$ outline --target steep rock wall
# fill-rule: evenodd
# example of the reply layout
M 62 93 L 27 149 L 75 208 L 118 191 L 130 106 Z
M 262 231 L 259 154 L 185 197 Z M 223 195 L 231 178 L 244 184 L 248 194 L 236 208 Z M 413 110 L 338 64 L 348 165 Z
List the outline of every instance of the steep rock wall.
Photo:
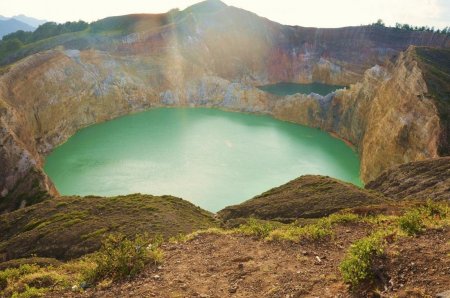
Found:
M 437 157 L 442 135 L 446 134 L 445 129 L 433 99 L 427 97 L 428 89 L 415 57 L 415 48 L 411 47 L 406 53 L 401 53 L 397 62 L 386 67 L 376 66 L 366 71 L 362 81 L 352 85 L 349 89 L 337 91 L 334 95 L 314 98 L 302 95 L 289 96 L 286 100 L 278 102 L 274 109 L 273 114 L 278 118 L 316 127 L 332 132 L 354 144 L 360 153 L 361 161 L 361 178 L 366 182 L 375 178 L 384 170 L 401 163 Z

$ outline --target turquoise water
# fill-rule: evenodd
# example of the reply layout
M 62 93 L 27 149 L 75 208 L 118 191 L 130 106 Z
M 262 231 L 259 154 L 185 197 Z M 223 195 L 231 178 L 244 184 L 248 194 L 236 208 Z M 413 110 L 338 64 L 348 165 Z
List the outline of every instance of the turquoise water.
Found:
M 324 84 L 320 83 L 300 84 L 294 83 L 278 83 L 276 84 L 261 86 L 258 88 L 269 93 L 281 96 L 294 95 L 292 94 L 300 93 L 305 94 L 316 93 L 324 96 L 339 89 L 345 88 L 345 86 L 333 85 Z
M 319 130 L 276 120 L 270 117 L 220 111 L 212 109 L 194 108 L 161 108 L 123 117 L 83 129 L 54 150 L 46 159 L 45 170 L 62 195 L 101 195 L 106 196 L 135 193 L 144 193 L 158 195 L 169 194 L 184 198 L 210 211 L 217 211 L 226 206 L 239 203 L 272 188 L 305 174 L 316 174 L 327 175 L 361 185 L 359 178 L 359 160 L 357 154 L 343 142 Z

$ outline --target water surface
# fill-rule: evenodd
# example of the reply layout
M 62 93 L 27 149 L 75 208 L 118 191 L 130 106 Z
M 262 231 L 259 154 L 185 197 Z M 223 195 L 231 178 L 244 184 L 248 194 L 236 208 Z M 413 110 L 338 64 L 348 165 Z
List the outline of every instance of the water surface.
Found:
M 227 112 L 212 109 L 162 108 L 126 116 L 107 122 L 91 126 L 78 132 L 46 158 L 45 171 L 50 176 L 60 193 L 64 195 L 99 195 L 108 196 L 138 192 L 157 195 L 169 194 L 184 198 L 210 211 L 217 211 L 228 205 L 236 204 L 304 174 L 318 174 L 331 176 L 360 185 L 359 174 L 359 160 L 357 154 L 343 142 L 319 130 L 276 120 L 270 117 Z
M 324 96 L 339 89 L 345 88 L 345 86 L 335 85 L 331 85 L 319 83 L 302 84 L 294 83 L 287 83 L 283 82 L 281 83 L 272 84 L 270 85 L 260 86 L 259 89 L 275 95 L 282 96 L 292 95 L 298 93 L 306 94 L 315 93 Z

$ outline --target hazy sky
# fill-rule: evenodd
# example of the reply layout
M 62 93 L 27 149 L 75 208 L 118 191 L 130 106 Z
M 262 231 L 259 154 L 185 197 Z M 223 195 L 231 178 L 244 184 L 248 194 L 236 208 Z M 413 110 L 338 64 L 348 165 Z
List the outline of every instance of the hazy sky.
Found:
M 393 25 L 397 22 L 415 25 L 426 25 L 442 28 L 450 25 L 450 0 L 307 0 L 224 0 L 225 3 L 252 11 L 259 15 L 284 24 L 321 27 L 337 27 L 373 23 L 379 18 L 383 19 L 388 25 Z M 136 13 L 154 13 L 165 12 L 173 8 L 183 8 L 200 1 L 192 0 L 0 0 L 0 15 L 7 16 L 22 14 L 59 22 L 79 20 L 91 21 L 108 16 Z

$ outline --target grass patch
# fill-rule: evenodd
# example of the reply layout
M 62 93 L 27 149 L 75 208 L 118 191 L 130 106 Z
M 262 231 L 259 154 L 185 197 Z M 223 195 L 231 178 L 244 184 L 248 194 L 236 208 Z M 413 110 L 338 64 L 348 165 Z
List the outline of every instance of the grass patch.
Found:
M 432 200 L 427 200 L 426 204 L 423 206 L 419 208 L 421 213 L 427 217 L 431 219 L 436 219 L 438 220 L 447 218 L 449 212 L 449 208 L 448 204 L 436 202 Z
M 30 298 L 43 297 L 47 291 L 46 289 L 39 289 L 25 285 L 24 291 L 22 292 L 14 292 L 11 297 L 14 298 Z
M 335 224 L 359 221 L 361 219 L 358 215 L 350 213 L 340 213 L 338 214 L 333 214 L 327 217 L 322 218 L 311 224 L 301 225 L 297 222 L 290 224 L 284 224 L 277 222 L 267 221 L 255 219 L 254 218 L 250 219 L 244 224 L 240 225 L 234 232 L 252 236 L 270 241 L 290 241 L 298 243 L 303 239 L 312 240 L 318 240 L 333 235 L 332 226 Z
M 361 220 L 361 217 L 356 214 L 352 213 L 335 213 L 323 219 L 323 220 L 328 221 L 331 225 L 334 224 L 345 223 L 352 222 L 356 222 Z
M 133 277 L 137 274 L 141 272 L 146 265 L 151 263 L 156 264 L 162 262 L 163 255 L 162 251 L 159 247 L 162 241 L 162 237 L 156 237 L 150 242 L 147 235 L 137 235 L 135 239 L 131 240 L 122 234 L 111 234 L 103 241 L 101 249 L 93 255 L 92 260 L 97 265 L 93 269 L 85 271 L 85 279 L 87 283 L 91 285 L 96 284 L 103 280 L 110 279 L 114 281 L 122 280 Z
M 60 272 L 55 268 L 51 266 L 45 268 L 37 265 L 29 264 L 24 264 L 17 268 L 12 268 L 0 271 L 0 297 L 41 297 L 48 291 L 57 288 L 63 288 L 68 286 L 68 277 Z
M 278 241 L 282 240 L 291 241 L 297 243 L 303 239 L 314 240 L 319 240 L 328 236 L 331 236 L 332 234 L 331 226 L 323 222 L 315 224 L 312 224 L 301 227 L 293 225 L 287 225 L 283 227 L 274 230 L 270 233 L 266 239 L 270 241 Z
M 107 228 L 102 228 L 88 234 L 84 235 L 81 236 L 81 239 L 84 240 L 91 238 L 95 238 L 106 233 L 109 229 Z
M 253 236 L 263 239 L 269 236 L 270 233 L 276 229 L 276 228 L 280 225 L 273 222 L 265 221 L 252 218 L 238 228 L 237 228 L 236 232 L 238 232 L 246 235 Z

